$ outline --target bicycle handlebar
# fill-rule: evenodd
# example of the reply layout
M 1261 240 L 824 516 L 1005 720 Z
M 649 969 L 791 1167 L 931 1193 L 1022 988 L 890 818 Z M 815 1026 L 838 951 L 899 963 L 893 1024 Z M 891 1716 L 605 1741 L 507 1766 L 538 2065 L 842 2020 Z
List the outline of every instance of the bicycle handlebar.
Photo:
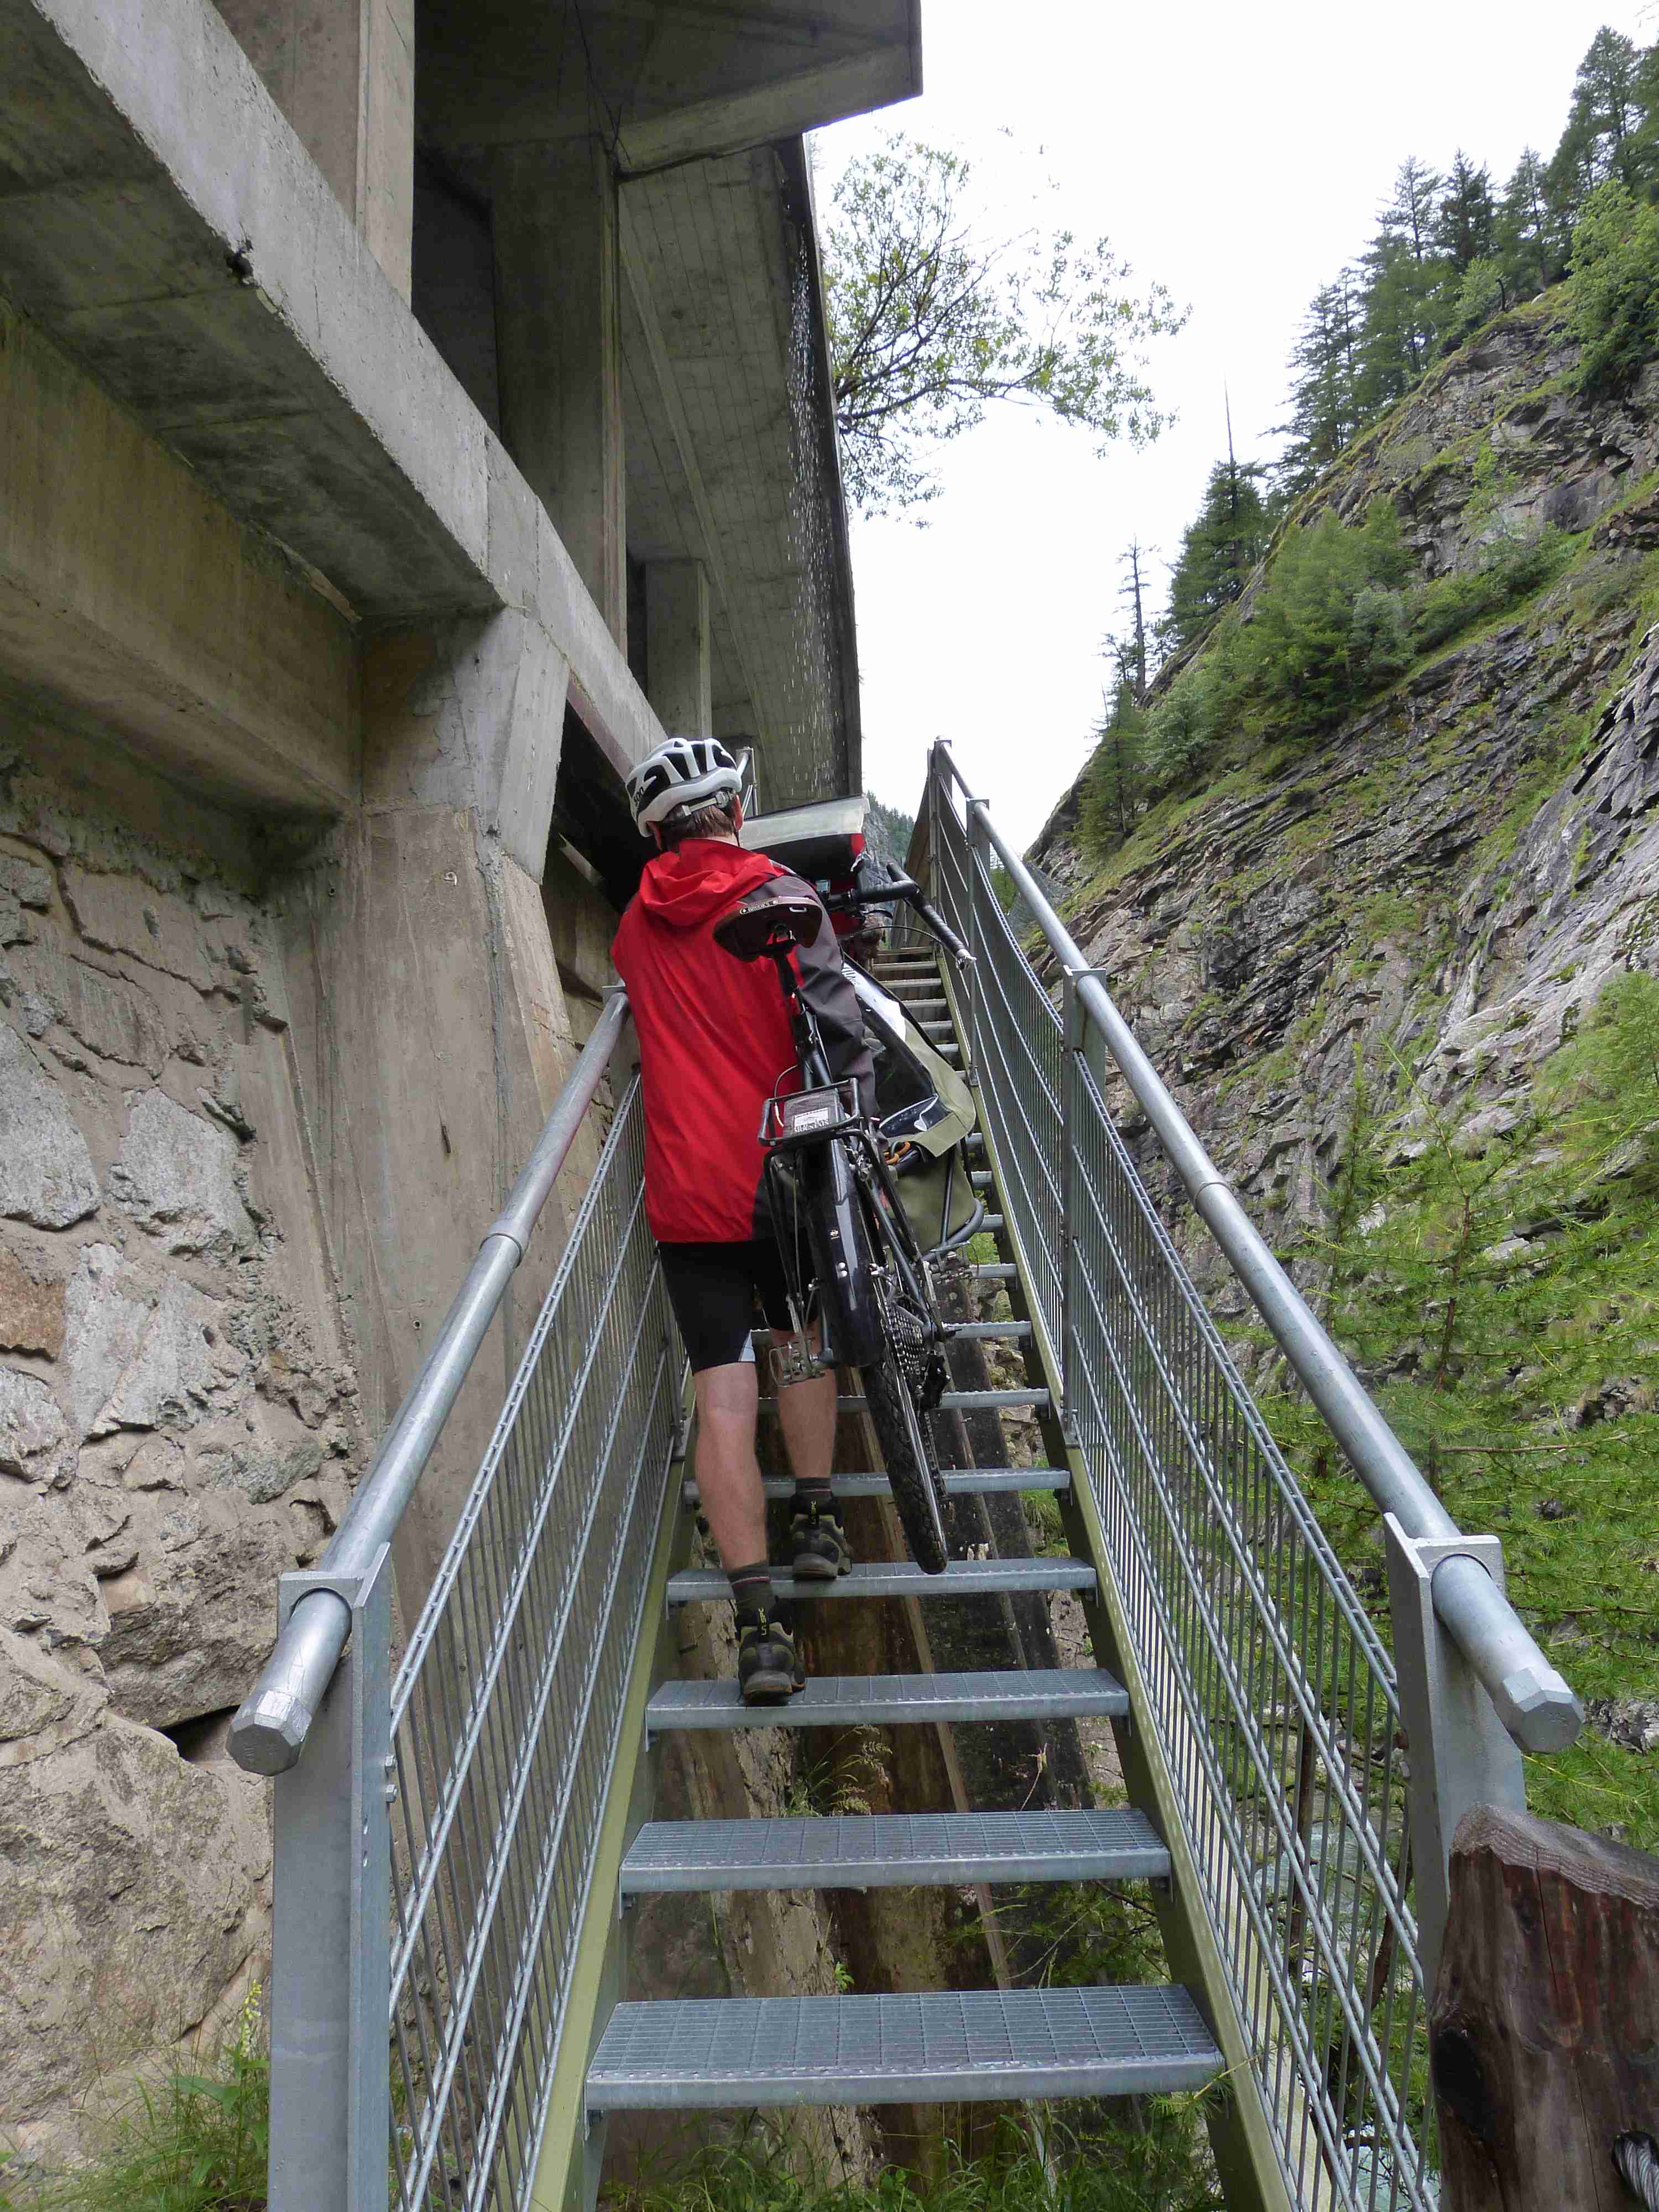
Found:
M 900 877 L 885 884 L 832 893 L 823 902 L 830 913 L 861 910 L 870 906 L 901 902 L 910 904 L 921 921 L 961 968 L 975 964 L 974 955 L 937 911 L 917 883 L 907 877 Z

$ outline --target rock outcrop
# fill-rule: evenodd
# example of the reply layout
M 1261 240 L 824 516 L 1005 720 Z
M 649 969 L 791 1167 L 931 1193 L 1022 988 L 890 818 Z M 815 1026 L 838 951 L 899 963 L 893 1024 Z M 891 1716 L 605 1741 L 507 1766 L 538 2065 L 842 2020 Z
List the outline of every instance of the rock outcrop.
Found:
M 355 1382 L 337 1326 L 285 1034 L 281 965 L 261 906 L 209 860 L 189 861 L 66 796 L 0 745 L 0 2150 L 56 2152 L 98 2081 L 213 2028 L 264 1967 L 270 1849 L 266 1791 L 224 1758 L 223 1724 L 270 1648 L 278 1574 L 313 1558 L 343 1511 L 360 1454 Z

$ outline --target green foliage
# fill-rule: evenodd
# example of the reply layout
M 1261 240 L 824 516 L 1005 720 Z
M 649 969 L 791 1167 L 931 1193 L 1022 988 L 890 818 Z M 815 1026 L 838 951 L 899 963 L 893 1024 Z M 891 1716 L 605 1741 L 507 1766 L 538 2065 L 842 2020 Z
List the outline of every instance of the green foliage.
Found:
M 975 427 L 992 401 L 1024 402 L 1095 431 L 1103 447 L 1124 435 L 1138 445 L 1155 438 L 1164 423 L 1144 374 L 1146 347 L 1154 337 L 1178 330 L 1185 318 L 1164 288 L 1152 283 L 1140 297 L 1127 289 L 1132 272 L 1103 239 L 1091 244 L 1036 226 L 1012 238 L 982 234 L 969 213 L 971 165 L 957 153 L 893 136 L 879 151 L 851 161 L 840 179 L 824 240 L 824 277 L 835 403 L 848 498 L 861 513 L 879 514 L 925 502 L 938 493 L 928 451 Z
M 1649 312 L 1655 287 L 1650 234 L 1628 213 L 1659 191 L 1659 46 L 1645 50 L 1604 27 L 1578 66 L 1569 114 L 1559 143 L 1547 161 L 1534 148 L 1525 149 L 1501 194 L 1495 197 L 1486 167 L 1459 149 L 1447 176 L 1409 157 L 1399 169 L 1370 242 L 1354 263 L 1316 295 L 1291 357 L 1291 404 L 1278 481 L 1292 495 L 1305 490 L 1358 434 L 1410 389 L 1443 353 L 1468 339 L 1498 313 L 1555 284 L 1583 255 L 1574 229 L 1589 219 L 1589 243 L 1605 262 L 1615 262 L 1580 294 L 1595 293 L 1590 319 L 1624 333 L 1611 348 L 1615 378 L 1627 374 L 1644 345 L 1650 358 L 1655 332 Z M 1623 191 L 1626 232 L 1643 228 L 1643 235 L 1614 240 L 1596 210 L 1610 187 Z
M 1465 1528 L 1495 1528 L 1504 1540 L 1510 1592 L 1583 1697 L 1625 1698 L 1659 1695 L 1659 1554 L 1650 1473 L 1659 1436 L 1653 1377 L 1659 1319 L 1659 978 L 1632 972 L 1610 981 L 1579 1030 L 1485 1128 L 1447 1119 L 1415 1071 L 1401 1060 L 1358 1073 L 1352 1133 L 1333 1188 L 1333 1220 L 1323 1250 L 1329 1324 L 1375 1389 L 1391 1423 Z M 1617 1826 L 1643 1849 L 1659 1848 L 1659 1800 L 1639 1759 L 1592 1735 L 1559 1758 L 1529 1761 L 1528 1791 L 1536 1810 L 1589 1827 Z M 1322 1524 L 1362 1583 L 1373 1609 L 1385 1609 L 1385 1589 L 1375 1566 L 1375 1511 L 1349 1478 L 1314 1452 L 1314 1429 L 1301 1409 L 1283 1400 L 1267 1408 L 1283 1440 L 1314 1459 L 1307 1488 Z
M 613 2189 L 605 2199 L 612 2212 L 1212 2212 L 1222 2204 L 1200 2152 L 1189 2097 L 1141 2100 L 1141 2126 L 1097 2123 L 1075 2130 L 1053 2109 L 1044 2108 L 1040 2133 L 1011 2113 L 999 2119 L 994 2148 L 971 2160 L 947 2142 L 939 2172 L 927 2177 L 889 2164 L 871 2184 L 833 2183 L 819 2173 L 800 2172 L 800 2149 L 757 2123 L 740 2143 L 706 2150 L 677 2177 Z
M 1255 729 L 1307 741 L 1334 726 L 1367 693 L 1399 670 L 1400 659 L 1391 659 L 1393 629 L 1371 596 L 1360 606 L 1362 592 L 1397 590 L 1408 564 L 1391 502 L 1374 500 L 1362 525 L 1345 526 L 1328 509 L 1311 524 L 1289 532 L 1255 602 L 1252 619 L 1241 641 L 1237 665 L 1247 711 Z
M 1532 539 L 1500 541 L 1479 568 L 1452 573 L 1431 583 L 1418 595 L 1409 632 L 1412 647 L 1419 653 L 1432 651 L 1469 628 L 1519 603 L 1558 574 L 1570 556 L 1570 543 L 1559 532 L 1548 528 Z
M 1239 463 L 1231 455 L 1212 466 L 1199 513 L 1183 533 L 1180 551 L 1172 570 L 1168 611 L 1158 627 L 1158 641 L 1167 654 L 1178 652 L 1194 641 L 1222 610 L 1239 599 L 1267 548 L 1272 527 L 1261 487 L 1266 468 L 1255 462 Z
M 64 2180 L 46 2185 L 31 2197 L 8 2194 L 0 2174 L 0 2212 L 262 2212 L 267 2200 L 269 2063 L 258 2048 L 258 2011 L 257 1990 L 244 2007 L 239 2033 L 207 2070 L 198 2074 L 172 2073 L 157 2089 L 140 2087 L 131 2106 L 113 2123 L 102 2156 Z
M 1142 798 L 1145 779 L 1142 754 L 1148 716 L 1137 701 L 1132 683 L 1120 681 L 1109 706 L 1095 730 L 1095 750 L 1081 779 L 1080 828 L 1085 848 L 1103 857 L 1115 848 L 1132 832 Z
M 1624 391 L 1659 351 L 1659 206 L 1637 204 L 1626 183 L 1613 178 L 1591 193 L 1573 233 L 1573 271 L 1571 283 L 1572 325 L 1584 349 L 1579 373 L 1582 387 L 1593 392 Z

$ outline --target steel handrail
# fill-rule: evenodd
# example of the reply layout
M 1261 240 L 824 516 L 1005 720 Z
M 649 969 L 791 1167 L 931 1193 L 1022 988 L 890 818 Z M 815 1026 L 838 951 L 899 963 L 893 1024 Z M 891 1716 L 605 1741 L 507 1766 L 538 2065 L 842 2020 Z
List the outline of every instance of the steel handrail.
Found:
M 321 1571 L 342 1574 L 362 1571 L 394 1535 L 623 1035 L 629 1013 L 624 991 L 610 992 L 603 1012 L 556 1100 L 536 1146 L 476 1257 L 349 1509 L 319 1561 Z M 248 1771 L 276 1775 L 298 1762 L 317 1710 L 343 1653 L 350 1625 L 349 1608 L 331 1592 L 318 1589 L 297 1602 L 267 1662 L 230 1725 L 229 1750 L 236 1763 Z
M 1373 1500 L 1413 1539 L 1454 1540 L 1462 1534 L 1236 1197 L 1025 863 L 992 824 L 985 802 L 974 797 L 945 744 L 934 746 L 932 757 L 963 793 L 970 849 L 976 829 L 998 856 L 1073 988 L 1077 1003 L 1097 1028 L 1206 1223 L 1305 1389 L 1335 1435 Z M 1469 1556 L 1444 1557 L 1432 1571 L 1434 1611 L 1484 1686 L 1513 1740 L 1532 1752 L 1557 1752 L 1574 1741 L 1583 1723 L 1583 1707 L 1483 1565 Z

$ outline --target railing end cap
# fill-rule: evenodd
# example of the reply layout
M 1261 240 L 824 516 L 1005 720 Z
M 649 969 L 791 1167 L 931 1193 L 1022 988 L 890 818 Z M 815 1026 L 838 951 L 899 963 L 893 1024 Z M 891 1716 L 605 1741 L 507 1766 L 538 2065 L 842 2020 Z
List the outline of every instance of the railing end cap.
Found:
M 1543 1753 L 1563 1751 L 1576 1740 L 1583 1725 L 1584 1713 L 1577 1697 L 1560 1674 L 1540 1657 L 1522 1662 L 1504 1673 L 1498 1694 L 1494 1699 L 1513 1737 L 1528 1751 Z
M 313 1717 L 311 1711 L 300 1700 L 286 1692 L 267 1691 L 250 1697 L 238 1711 L 229 1728 L 228 1747 L 232 1760 L 246 1771 L 270 1777 L 291 1768 L 300 1758 Z

